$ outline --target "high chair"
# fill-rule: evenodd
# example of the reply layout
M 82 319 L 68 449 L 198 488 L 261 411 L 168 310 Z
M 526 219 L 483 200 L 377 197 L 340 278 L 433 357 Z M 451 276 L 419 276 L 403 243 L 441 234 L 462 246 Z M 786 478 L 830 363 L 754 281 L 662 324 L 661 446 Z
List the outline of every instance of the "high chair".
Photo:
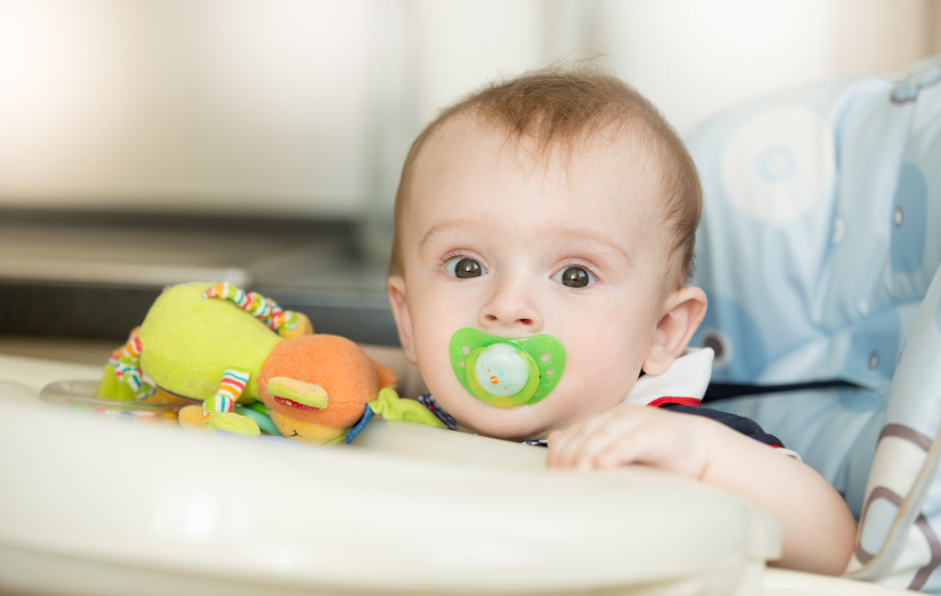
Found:
M 694 342 L 717 350 L 715 377 L 707 405 L 754 418 L 835 485 L 861 520 L 856 550 L 843 579 L 773 569 L 780 547 L 778 528 L 768 514 L 732 495 L 639 466 L 590 474 L 544 470 L 545 450 L 436 429 L 376 421 L 349 447 L 319 448 L 290 442 L 188 434 L 175 427 L 96 416 L 44 403 L 37 396 L 48 383 L 65 379 L 97 379 L 101 368 L 0 355 L 0 594 L 546 594 L 883 595 L 913 589 L 940 594 L 941 481 L 936 476 L 941 420 L 941 139 L 941 58 L 917 64 L 897 81 L 871 76 L 847 78 L 749 104 L 712 120 L 687 139 L 704 187 L 704 217 L 697 241 L 697 284 L 706 290 L 711 305 Z

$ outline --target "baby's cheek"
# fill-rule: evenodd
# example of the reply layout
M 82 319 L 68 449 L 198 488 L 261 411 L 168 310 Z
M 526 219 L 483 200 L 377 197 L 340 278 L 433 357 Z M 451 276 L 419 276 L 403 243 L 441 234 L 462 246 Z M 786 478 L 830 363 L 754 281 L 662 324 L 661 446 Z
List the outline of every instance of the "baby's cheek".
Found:
M 452 370 L 452 365 L 449 359 L 447 338 L 443 344 L 439 341 L 429 341 L 423 344 L 416 352 L 420 372 L 429 392 L 444 408 L 448 410 L 446 403 L 454 401 L 464 395 L 469 399 L 473 399 L 463 388 Z
M 418 366 L 429 392 L 436 397 L 445 392 L 449 385 L 449 377 L 453 377 L 450 371 L 450 367 L 447 361 L 445 352 L 445 358 L 443 359 L 432 350 L 417 350 L 416 353 L 418 361 Z
M 630 361 L 625 361 L 625 356 L 601 349 L 586 349 L 573 358 L 571 350 L 565 375 L 562 380 L 565 385 L 565 394 L 576 396 L 582 411 L 591 414 L 602 412 L 620 403 L 627 395 L 637 378 L 636 373 L 631 373 L 632 365 Z

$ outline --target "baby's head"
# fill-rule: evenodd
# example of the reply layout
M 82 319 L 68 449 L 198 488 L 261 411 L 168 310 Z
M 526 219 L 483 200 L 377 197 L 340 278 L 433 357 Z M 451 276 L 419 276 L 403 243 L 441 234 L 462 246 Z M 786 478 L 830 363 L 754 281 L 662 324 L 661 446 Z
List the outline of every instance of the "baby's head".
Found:
M 648 101 L 619 80 L 599 73 L 547 73 L 530 74 L 483 90 L 443 112 L 415 141 L 405 163 L 396 200 L 396 230 L 388 288 L 405 355 L 418 365 L 431 393 L 451 415 L 478 434 L 534 440 L 616 405 L 626 396 L 641 372 L 660 374 L 682 353 L 705 312 L 705 294 L 685 284 L 690 274 L 695 233 L 701 209 L 701 193 L 695 168 L 681 141 Z M 462 377 L 463 366 L 492 358 L 481 353 L 491 343 L 512 348 L 523 358 L 514 365 L 530 387 L 511 399 L 490 399 L 486 378 Z M 536 342 L 554 346 L 551 350 L 533 347 Z M 494 374 L 492 383 L 504 384 L 504 377 Z

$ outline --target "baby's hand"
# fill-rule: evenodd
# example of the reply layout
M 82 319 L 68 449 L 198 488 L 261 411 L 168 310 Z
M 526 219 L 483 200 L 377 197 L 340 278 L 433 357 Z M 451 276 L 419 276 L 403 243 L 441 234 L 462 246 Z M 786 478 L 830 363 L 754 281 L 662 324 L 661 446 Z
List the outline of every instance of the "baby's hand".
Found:
M 548 460 L 549 467 L 586 469 L 611 467 L 633 463 L 644 464 L 682 475 L 725 490 L 757 505 L 775 517 L 781 529 L 782 555 L 776 564 L 787 568 L 836 575 L 844 571 L 855 545 L 856 521 L 842 497 L 826 480 L 810 467 L 724 425 L 705 417 L 672 412 L 644 406 L 621 405 L 567 429 L 550 434 Z
M 548 438 L 548 467 L 577 469 L 609 468 L 632 463 L 644 464 L 697 480 L 703 478 L 708 462 L 708 420 L 696 416 L 677 414 L 650 407 L 622 404 L 565 430 L 552 432 Z

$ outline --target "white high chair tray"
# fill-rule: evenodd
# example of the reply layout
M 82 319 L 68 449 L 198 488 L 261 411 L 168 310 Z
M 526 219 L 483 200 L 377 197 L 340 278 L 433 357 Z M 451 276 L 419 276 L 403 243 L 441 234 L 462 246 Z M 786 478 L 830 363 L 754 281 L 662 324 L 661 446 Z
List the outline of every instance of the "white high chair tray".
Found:
M 765 561 L 778 556 L 778 527 L 766 513 L 728 494 L 644 468 L 585 474 L 544 470 L 545 450 L 413 425 L 373 422 L 352 447 L 318 448 L 288 441 L 202 435 L 172 427 L 99 417 L 38 401 L 38 391 L 53 380 L 98 378 L 100 368 L 0 355 L 0 592 L 55 594 L 421 594 L 569 594 L 601 591 L 613 594 L 886 594 L 895 592 L 864 583 L 765 569 Z

